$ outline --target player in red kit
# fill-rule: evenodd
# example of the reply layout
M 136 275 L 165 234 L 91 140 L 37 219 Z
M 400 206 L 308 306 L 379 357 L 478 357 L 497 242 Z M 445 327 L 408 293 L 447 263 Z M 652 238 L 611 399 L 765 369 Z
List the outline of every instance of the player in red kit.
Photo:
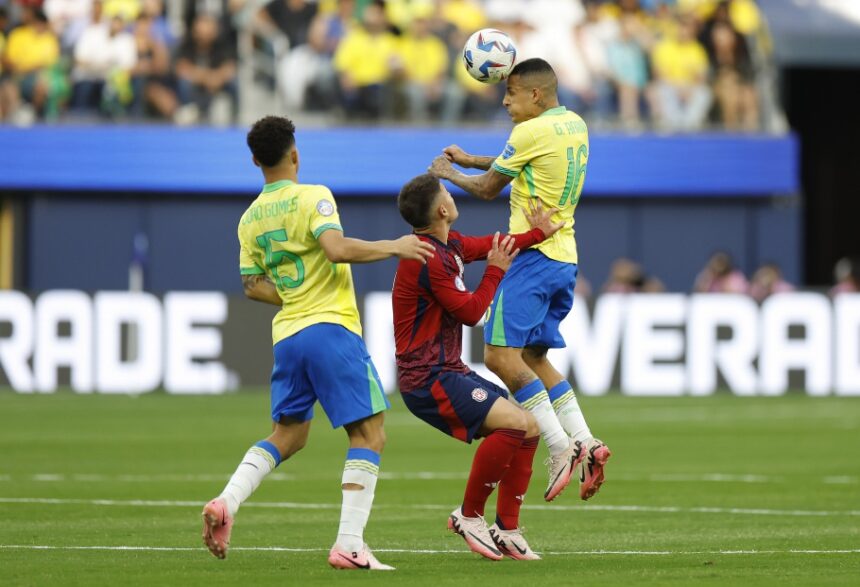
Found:
M 475 438 L 484 438 L 476 451 L 462 504 L 449 516 L 448 527 L 463 537 L 472 551 L 496 561 L 506 556 L 523 561 L 541 558 L 532 551 L 519 529 L 519 512 L 532 472 L 532 464 L 540 434 L 535 418 L 509 399 L 507 391 L 469 370 L 462 360 L 462 325 L 475 325 L 486 311 L 501 280 L 519 250 L 537 244 L 560 229 L 563 224 L 550 222 L 551 211 L 532 209 L 526 216 L 532 230 L 518 235 L 472 237 L 450 230 L 459 215 L 453 198 L 438 179 L 426 173 L 411 180 L 402 189 L 398 198 L 399 211 L 420 239 L 435 246 L 434 256 L 425 264 L 401 260 L 395 278 L 392 298 L 399 386 L 404 402 L 414 415 L 456 439 L 469 443 Z M 463 283 L 464 264 L 485 259 L 488 263 L 478 289 L 471 293 Z M 486 501 L 497 486 L 497 521 L 488 529 L 483 517 Z

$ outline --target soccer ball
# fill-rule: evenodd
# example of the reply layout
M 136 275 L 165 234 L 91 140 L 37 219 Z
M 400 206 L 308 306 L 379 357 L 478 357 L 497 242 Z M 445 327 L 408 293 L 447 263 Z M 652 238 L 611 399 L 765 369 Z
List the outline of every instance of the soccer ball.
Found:
M 467 41 L 463 50 L 463 60 L 466 70 L 474 79 L 486 83 L 497 83 L 507 78 L 516 61 L 517 50 L 511 38 L 502 31 L 487 28 L 477 31 Z

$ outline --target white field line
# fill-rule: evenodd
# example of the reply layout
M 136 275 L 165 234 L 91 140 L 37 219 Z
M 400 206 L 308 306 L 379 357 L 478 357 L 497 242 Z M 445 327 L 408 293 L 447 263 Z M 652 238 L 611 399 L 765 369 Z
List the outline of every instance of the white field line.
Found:
M 810 555 L 829 554 L 859 554 L 860 549 L 788 549 L 786 550 L 721 550 L 699 551 L 672 551 L 666 550 L 644 551 L 619 551 L 605 550 L 583 551 L 544 551 L 539 554 L 557 556 L 600 556 L 613 555 L 636 556 L 718 555 L 757 555 L 780 554 L 806 554 Z M 64 546 L 42 545 L 0 545 L 0 550 L 83 551 L 142 551 L 165 552 L 206 552 L 203 547 L 116 546 Z M 314 553 L 328 552 L 328 548 L 259 547 L 258 547 L 231 547 L 230 551 Z M 467 550 L 397 549 L 377 549 L 373 551 L 377 553 L 434 554 L 472 554 Z
M 15 476 L 7 474 L 0 474 L 0 482 L 13 481 L 104 483 L 109 482 L 148 483 L 161 482 L 224 482 L 230 478 L 230 474 L 119 474 L 115 475 L 39 473 L 39 474 Z M 671 483 L 684 482 L 695 483 L 700 482 L 761 484 L 794 482 L 793 478 L 788 476 L 712 473 L 690 474 L 685 473 L 640 475 L 639 474 L 613 474 L 612 481 L 635 482 L 662 482 Z M 436 472 L 428 471 L 406 472 L 391 472 L 381 471 L 380 478 L 386 480 L 465 480 L 468 476 L 468 472 Z M 860 477 L 847 475 L 821 477 L 818 482 L 823 484 L 846 485 L 860 484 Z M 292 481 L 307 478 L 301 475 L 275 472 L 266 477 L 266 481 Z
M 709 514 L 782 516 L 799 517 L 860 517 L 860 510 L 831 511 L 823 510 L 791 510 L 751 508 L 699 507 L 623 505 L 579 505 L 573 506 L 538 504 L 524 504 L 523 509 L 546 511 L 596 511 L 688 514 L 693 513 Z M 0 497 L 0 504 L 81 505 L 135 507 L 201 507 L 203 502 L 188 500 L 122 500 L 100 499 L 48 498 L 20 498 Z M 247 502 L 242 507 L 251 508 L 314 510 L 340 509 L 341 504 L 337 503 L 258 502 Z M 447 511 L 451 504 L 375 504 L 374 509 L 407 509 L 441 511 Z

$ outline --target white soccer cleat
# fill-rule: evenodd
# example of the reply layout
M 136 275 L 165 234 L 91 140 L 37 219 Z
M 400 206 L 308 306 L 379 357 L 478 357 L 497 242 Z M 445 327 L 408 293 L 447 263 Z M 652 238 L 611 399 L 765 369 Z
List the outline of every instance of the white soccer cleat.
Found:
M 462 507 L 460 506 L 451 513 L 448 519 L 448 529 L 453 532 L 458 534 L 463 537 L 470 549 L 474 552 L 494 561 L 501 560 L 503 557 L 502 553 L 498 550 L 482 516 L 472 517 L 465 517 L 462 513 Z
M 329 564 L 334 568 L 340 570 L 381 570 L 386 571 L 395 570 L 394 567 L 380 563 L 372 553 L 366 543 L 360 552 L 349 552 L 335 544 L 330 551 L 328 559 Z
M 496 546 L 500 552 L 504 555 L 516 560 L 541 560 L 541 557 L 532 550 L 523 536 L 522 529 L 508 530 L 502 530 L 497 524 L 493 524 L 489 529 L 489 533 L 493 539 Z
M 584 452 L 581 445 L 578 441 L 570 440 L 569 448 L 559 455 L 549 457 L 543 464 L 548 465 L 549 477 L 549 483 L 544 496 L 545 501 L 551 501 L 560 494 L 569 483 L 575 467 L 583 457 Z
M 604 475 L 604 467 L 607 461 L 612 454 L 609 448 L 599 439 L 593 438 L 584 443 L 584 449 L 577 465 L 579 466 L 580 488 L 580 496 L 582 500 L 587 500 L 595 494 L 596 494 L 605 480 Z

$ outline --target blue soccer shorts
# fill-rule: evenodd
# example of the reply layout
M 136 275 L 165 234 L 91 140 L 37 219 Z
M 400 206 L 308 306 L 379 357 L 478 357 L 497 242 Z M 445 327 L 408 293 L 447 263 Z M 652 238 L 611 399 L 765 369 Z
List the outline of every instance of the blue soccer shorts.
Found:
M 549 258 L 539 251 L 532 249 L 521 252 L 515 259 L 497 289 L 484 326 L 484 339 L 487 344 L 503 347 L 521 348 L 532 345 L 550 348 L 564 348 L 566 344 L 559 331 L 560 324 L 572 307 L 578 268 L 576 264 L 560 262 Z
M 401 394 L 406 406 L 415 416 L 448 435 L 470 444 L 477 436 L 493 404 L 499 399 L 508 397 L 508 392 L 504 389 L 472 372 L 464 373 L 444 372 L 431 379 L 425 387 Z
M 361 337 L 340 325 L 321 322 L 308 327 L 289 337 L 278 342 L 274 347 L 274 365 L 271 380 L 271 413 L 273 421 L 278 422 L 283 416 L 303 422 L 313 418 L 313 404 L 318 400 L 334 428 L 363 419 L 388 409 L 390 404 L 383 391 L 379 377 Z

